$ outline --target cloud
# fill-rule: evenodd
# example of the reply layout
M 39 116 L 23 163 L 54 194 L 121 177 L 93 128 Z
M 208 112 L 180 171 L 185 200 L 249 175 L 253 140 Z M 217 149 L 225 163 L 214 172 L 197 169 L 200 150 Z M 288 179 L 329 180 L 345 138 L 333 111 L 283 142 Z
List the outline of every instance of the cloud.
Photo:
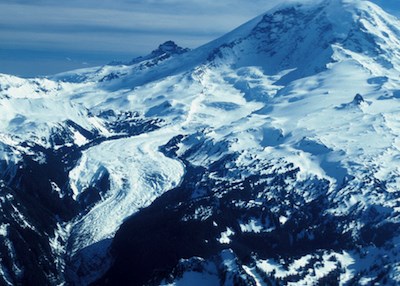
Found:
M 7 72 L 13 61 L 17 62 L 19 58 L 25 58 L 24 62 L 17 64 L 21 67 L 26 64 L 26 57 L 13 57 L 7 52 L 22 55 L 24 53 L 36 56 L 35 65 L 40 64 L 39 56 L 45 62 L 47 52 L 51 53 L 53 57 L 59 53 L 61 63 L 69 54 L 86 56 L 89 54 L 98 56 L 90 60 L 97 63 L 101 60 L 107 62 L 106 58 L 112 59 L 125 57 L 126 60 L 136 56 L 146 54 L 158 46 L 161 42 L 172 39 L 182 46 L 194 48 L 218 37 L 274 5 L 279 0 L 267 2 L 256 0 L 250 3 L 242 0 L 221 1 L 209 0 L 96 0 L 72 0 L 66 1 L 44 0 L 3 0 L 0 4 L 0 48 L 3 52 L 0 61 L 0 72 Z M 29 75 L 35 74 L 35 70 L 30 69 Z M 53 66 L 50 72 L 55 72 Z M 60 68 L 65 68 L 63 63 Z
M 12 59 L 16 62 L 18 58 L 12 57 L 13 51 L 18 51 L 19 56 L 25 54 L 40 56 L 45 62 L 47 53 L 51 53 L 53 59 L 59 54 L 61 63 L 69 54 L 83 58 L 92 55 L 88 62 L 98 63 L 118 58 L 125 59 L 148 53 L 155 48 L 162 42 L 168 40 L 174 40 L 180 45 L 193 48 L 212 40 L 278 4 L 288 0 L 255 0 L 251 1 L 243 0 L 114 0 L 71 0 L 67 1 L 45 0 L 2 0 L 0 4 L 0 47 L 2 51 L 0 59 L 0 72 L 8 72 L 3 62 L 7 61 L 8 66 L 12 65 Z M 396 0 L 375 0 L 392 11 L 398 5 Z M 32 68 L 30 74 L 36 74 Z M 34 65 L 40 64 L 39 59 Z M 51 73 L 55 70 L 52 66 Z
M 114 50 L 128 49 L 134 53 L 140 53 L 144 51 L 128 46 L 134 37 L 138 42 L 143 39 L 141 46 L 146 45 L 146 39 L 159 36 L 163 39 L 167 35 L 180 41 L 184 44 L 197 45 L 202 41 L 211 39 L 223 34 L 251 17 L 251 12 L 244 12 L 240 9 L 233 11 L 232 5 L 228 5 L 231 9 L 216 13 L 217 8 L 221 8 L 221 4 L 215 4 L 216 1 L 189 1 L 190 5 L 185 1 L 174 0 L 154 1 L 93 1 L 92 8 L 86 7 L 90 1 L 84 1 L 85 5 L 78 5 L 80 1 L 73 1 L 51 4 L 51 1 L 43 0 L 36 0 L 32 1 L 20 1 L 16 4 L 6 3 L 0 4 L 0 36 L 2 40 L 1 47 L 15 45 L 19 48 L 33 46 L 39 48 L 42 42 L 44 48 L 49 44 L 53 47 L 59 46 L 65 46 L 65 41 L 75 35 L 83 46 L 96 50 L 99 42 L 104 42 L 101 47 L 108 45 L 112 51 L 115 45 Z M 154 45 L 153 41 L 146 46 Z M 126 34 L 126 39 L 120 36 Z M 97 42 L 91 46 L 90 42 Z M 67 39 L 62 39 L 63 34 Z M 193 40 L 198 37 L 198 41 Z

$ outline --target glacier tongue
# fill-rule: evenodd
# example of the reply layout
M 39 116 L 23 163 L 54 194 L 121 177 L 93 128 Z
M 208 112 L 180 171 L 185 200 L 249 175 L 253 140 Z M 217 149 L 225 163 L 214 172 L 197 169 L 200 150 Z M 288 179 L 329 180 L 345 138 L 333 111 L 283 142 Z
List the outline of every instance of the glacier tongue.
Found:
M 95 205 L 84 215 L 73 223 L 70 235 L 69 247 L 73 258 L 76 254 L 78 258 L 93 264 L 93 257 L 80 258 L 81 255 L 93 255 L 99 260 L 102 256 L 106 257 L 108 243 L 124 220 L 139 210 L 151 204 L 153 200 L 165 192 L 178 186 L 184 174 L 184 167 L 181 162 L 167 157 L 158 150 L 160 146 L 165 145 L 169 139 L 178 134 L 178 129 L 169 127 L 133 137 L 120 139 L 102 143 L 85 151 L 77 165 L 70 173 L 70 184 L 77 198 L 95 182 L 99 180 L 99 170 L 105 169 L 109 174 L 109 188 Z M 100 249 L 90 252 L 90 248 L 101 242 L 105 242 Z M 94 274 L 89 272 L 78 279 L 83 281 L 88 274 L 91 281 Z M 101 259 L 99 267 L 106 262 Z M 78 253 L 83 250 L 83 254 Z
M 72 231 L 75 233 L 73 247 L 74 252 L 104 239 L 111 238 L 125 219 L 138 210 L 149 205 L 153 200 L 164 192 L 178 186 L 184 172 L 184 167 L 181 162 L 167 157 L 157 149 L 167 143 L 169 139 L 178 134 L 176 130 L 166 128 L 129 138 L 125 138 L 102 143 L 83 152 L 82 157 L 75 168 L 70 173 L 70 181 L 72 188 L 76 190 L 78 196 L 99 179 L 99 172 L 103 167 L 109 174 L 109 188 L 98 203 L 86 214 L 80 219 L 76 221 Z

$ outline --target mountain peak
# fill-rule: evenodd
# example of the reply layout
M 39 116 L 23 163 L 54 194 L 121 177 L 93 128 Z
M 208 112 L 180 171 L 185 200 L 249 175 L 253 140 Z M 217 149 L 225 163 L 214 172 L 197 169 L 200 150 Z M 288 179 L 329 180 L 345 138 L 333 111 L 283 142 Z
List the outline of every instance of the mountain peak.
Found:
M 168 55 L 177 54 L 181 54 L 186 52 L 190 50 L 189 49 L 178 46 L 174 41 L 169 40 L 160 45 L 159 46 L 157 49 L 152 51 L 151 55 L 158 56 L 165 54 L 170 54 Z
M 169 40 L 159 45 L 157 49 L 153 50 L 151 53 L 146 56 L 133 59 L 129 64 L 136 64 L 144 61 L 153 60 L 162 60 L 169 58 L 173 56 L 182 54 L 187 52 L 191 49 L 181 47 L 177 45 L 174 41 Z
M 295 70 L 285 79 L 290 80 L 311 75 L 326 69 L 329 64 L 358 54 L 368 58 L 384 68 L 391 68 L 399 63 L 400 47 L 400 24 L 396 18 L 386 13 L 378 6 L 368 1 L 352 0 L 315 0 L 311 1 L 291 1 L 278 6 L 215 42 L 221 44 L 214 50 L 209 59 L 217 63 L 232 64 L 238 67 L 252 65 L 262 66 L 269 75 L 285 70 Z
M 368 30 L 373 27 L 361 27 L 359 26 L 353 27 L 352 24 L 357 24 L 361 21 L 369 21 L 375 28 L 382 29 L 388 29 L 384 26 L 389 23 L 387 22 L 399 20 L 388 14 L 376 4 L 366 0 L 310 0 L 306 1 L 292 0 L 276 6 L 276 7 L 264 14 L 264 18 L 266 17 L 277 16 L 276 21 L 282 20 L 282 15 L 291 16 L 303 17 L 303 20 L 309 21 L 319 17 L 317 24 L 322 25 L 325 21 L 330 23 L 337 32 L 347 32 L 355 28 L 365 28 L 364 31 Z M 298 21 L 302 21 L 302 19 L 298 17 Z M 308 28 L 314 28 L 312 26 Z
M 331 8 L 336 7 L 336 8 L 341 7 L 345 8 L 352 7 L 362 9 L 370 8 L 372 7 L 381 9 L 375 4 L 368 0 L 290 0 L 277 5 L 268 12 L 269 13 L 286 8 L 291 7 L 304 7 L 302 8 L 311 7 L 322 6 Z
M 187 52 L 191 50 L 188 48 L 184 48 L 180 46 L 179 46 L 173 41 L 169 40 L 159 45 L 157 49 L 154 50 L 149 54 L 145 56 L 141 56 L 134 59 L 127 63 L 126 63 L 119 61 L 113 61 L 108 64 L 109 65 L 114 65 L 112 66 L 121 65 L 130 65 L 137 64 L 144 61 L 155 59 L 161 57 L 162 57 L 162 59 L 168 58 L 175 55 L 179 55 Z

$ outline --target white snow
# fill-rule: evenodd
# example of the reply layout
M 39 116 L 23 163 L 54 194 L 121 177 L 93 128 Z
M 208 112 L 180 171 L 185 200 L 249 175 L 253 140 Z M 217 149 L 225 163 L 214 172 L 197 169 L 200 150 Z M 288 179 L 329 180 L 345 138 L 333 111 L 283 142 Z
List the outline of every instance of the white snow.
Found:
M 62 273 L 65 271 L 65 262 L 64 257 L 66 256 L 67 252 L 66 247 L 66 243 L 70 234 L 71 226 L 69 223 L 61 225 L 60 223 L 57 223 L 57 227 L 55 231 L 54 232 L 54 237 L 49 237 L 49 244 L 51 248 L 55 258 L 54 263 L 58 270 Z
M 388 207 L 398 214 L 399 210 L 389 194 L 397 192 L 400 186 L 400 119 L 400 22 L 367 1 L 319 1 L 324 13 L 314 7 L 315 3 L 300 1 L 296 7 L 299 19 L 288 13 L 272 13 L 292 3 L 277 7 L 269 14 L 272 18 L 260 16 L 225 36 L 190 52 L 163 62 L 152 68 L 138 64 L 130 66 L 106 66 L 65 73 L 46 79 L 24 79 L 0 74 L 0 158 L 7 163 L 5 172 L 10 172 L 23 154 L 30 154 L 29 148 L 20 146 L 22 142 L 32 142 L 50 148 L 49 138 L 52 131 L 69 119 L 88 131 L 98 131 L 102 136 L 110 138 L 113 134 L 107 127 L 106 120 L 95 116 L 102 111 L 134 111 L 145 117 L 163 119 L 160 129 L 134 137 L 107 141 L 87 149 L 69 175 L 72 197 L 78 201 L 81 194 L 102 176 L 109 173 L 110 188 L 89 211 L 72 222 L 71 237 L 74 252 L 96 243 L 111 238 L 125 219 L 152 202 L 160 195 L 179 185 L 185 172 L 183 164 L 177 160 L 165 156 L 158 149 L 176 135 L 186 135 L 176 154 L 181 155 L 196 146 L 188 159 L 191 164 L 207 167 L 227 154 L 234 153 L 239 154 L 237 160 L 226 166 L 226 180 L 240 180 L 252 174 L 265 174 L 269 171 L 263 167 L 273 162 L 276 169 L 290 162 L 299 169 L 296 180 L 302 182 L 315 178 L 325 179 L 330 183 L 329 200 L 336 203 L 325 212 L 334 215 L 344 215 L 358 204 L 360 208 L 375 205 Z M 308 260 L 308 256 L 295 261 L 287 271 L 276 261 L 260 261 L 257 266 L 267 273 L 275 270 L 277 278 L 293 274 Z M 322 265 L 304 285 L 310 285 L 315 277 L 322 277 L 336 266 L 324 256 Z M 359 187 L 368 178 L 387 182 L 388 193 L 377 193 L 372 186 Z M 241 232 L 263 232 L 261 223 L 255 219 L 240 223 Z M 89 142 L 80 132 L 73 129 L 73 141 L 80 147 Z M 234 231 L 228 227 L 217 240 L 223 244 L 229 244 Z M 207 219 L 211 213 L 209 209 L 198 209 L 192 218 Z M 106 82 L 98 82 L 111 73 L 119 74 L 119 78 Z M 351 264 L 349 256 L 336 254 L 344 263 Z M 282 225 L 288 221 L 289 213 L 278 217 Z M 305 200 L 311 200 L 315 194 L 310 190 L 304 194 Z M 354 100 L 357 93 L 366 100 L 357 105 Z M 343 182 L 350 177 L 356 178 L 343 189 Z M 346 272 L 342 278 L 346 282 L 353 274 Z M 15 209 L 16 220 L 23 220 L 22 215 Z M 42 155 L 35 158 L 40 162 L 45 163 Z M 53 190 L 58 191 L 60 187 L 52 184 Z M 190 277 L 202 278 L 191 272 Z M 307 12 L 311 17 L 300 17 Z
M 34 231 L 36 231 L 36 230 L 35 226 L 31 225 L 29 222 L 20 211 L 14 204 L 11 204 L 12 210 L 11 215 L 15 221 L 19 223 L 19 225 L 23 228 L 28 228 Z
M 263 226 L 259 220 L 257 219 L 250 219 L 246 224 L 242 223 L 240 224 L 240 228 L 242 232 L 250 232 L 259 233 L 263 230 Z
M 283 225 L 287 222 L 288 218 L 284 216 L 280 216 L 279 219 L 279 223 L 280 221 L 281 225 Z
M 295 282 L 289 282 L 288 285 L 315 285 L 315 281 L 317 281 L 321 278 L 324 277 L 332 271 L 338 268 L 339 263 L 346 271 L 340 275 L 340 285 L 346 285 L 354 276 L 354 272 L 350 266 L 355 264 L 355 259 L 350 255 L 352 254 L 346 252 L 340 253 L 330 253 L 326 252 L 321 256 L 307 255 L 294 260 L 292 263 L 284 265 L 280 262 L 271 259 L 269 260 L 258 260 L 256 267 L 261 271 L 268 275 L 273 274 L 277 278 L 284 278 L 291 275 L 299 275 L 299 277 L 304 277 L 300 280 Z M 255 268 L 246 267 L 247 271 L 254 275 L 257 274 Z M 316 258 L 316 262 L 310 264 L 313 258 Z
M 62 198 L 64 197 L 64 195 L 59 186 L 54 182 L 50 182 L 52 189 L 54 192 L 58 193 L 59 197 Z
M 77 146 L 81 146 L 84 145 L 89 142 L 87 138 L 83 136 L 80 132 L 76 131 L 73 132 L 74 137 L 74 141 Z
M 234 235 L 235 235 L 235 233 L 232 229 L 228 227 L 227 230 L 221 233 L 220 238 L 217 238 L 218 242 L 222 244 L 230 244 L 231 240 L 230 237 Z
M 7 224 L 1 224 L 0 227 L 0 236 L 7 237 L 8 233 L 7 229 L 9 225 Z
M 133 137 L 106 142 L 85 151 L 76 168 L 70 172 L 71 186 L 74 190 L 75 198 L 94 181 L 102 168 L 106 169 L 110 175 L 110 189 L 104 198 L 83 217 L 76 222 L 73 229 L 76 247 L 79 249 L 107 238 L 111 238 L 124 220 L 139 209 L 147 206 L 156 198 L 166 191 L 178 186 L 184 173 L 182 162 L 165 157 L 157 148 L 163 145 L 173 136 L 174 129 L 162 129 L 153 132 Z
M 204 221 L 213 215 L 212 207 L 204 207 L 202 206 L 196 209 L 195 210 L 193 214 L 189 214 L 185 215 L 182 219 L 184 221 L 195 220 L 199 220 Z
M 249 275 L 255 280 L 256 284 L 256 286 L 263 286 L 267 285 L 259 275 L 256 270 L 255 267 L 249 267 L 245 265 L 244 264 L 243 268 L 246 272 Z

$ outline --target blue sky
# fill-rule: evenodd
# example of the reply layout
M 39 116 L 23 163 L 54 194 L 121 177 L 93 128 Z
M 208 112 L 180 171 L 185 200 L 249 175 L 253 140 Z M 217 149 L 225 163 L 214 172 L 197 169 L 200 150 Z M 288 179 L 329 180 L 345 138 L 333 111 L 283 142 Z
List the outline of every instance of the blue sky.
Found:
M 166 40 L 174 40 L 181 46 L 193 48 L 212 40 L 285 0 L 174 0 L 71 0 L 67 1 L 47 0 L 0 0 L 0 72 L 26 76 L 32 76 L 50 74 L 72 69 L 103 64 L 113 60 L 128 60 L 137 56 L 146 54 Z M 400 0 L 374 0 L 387 9 L 400 12 Z

